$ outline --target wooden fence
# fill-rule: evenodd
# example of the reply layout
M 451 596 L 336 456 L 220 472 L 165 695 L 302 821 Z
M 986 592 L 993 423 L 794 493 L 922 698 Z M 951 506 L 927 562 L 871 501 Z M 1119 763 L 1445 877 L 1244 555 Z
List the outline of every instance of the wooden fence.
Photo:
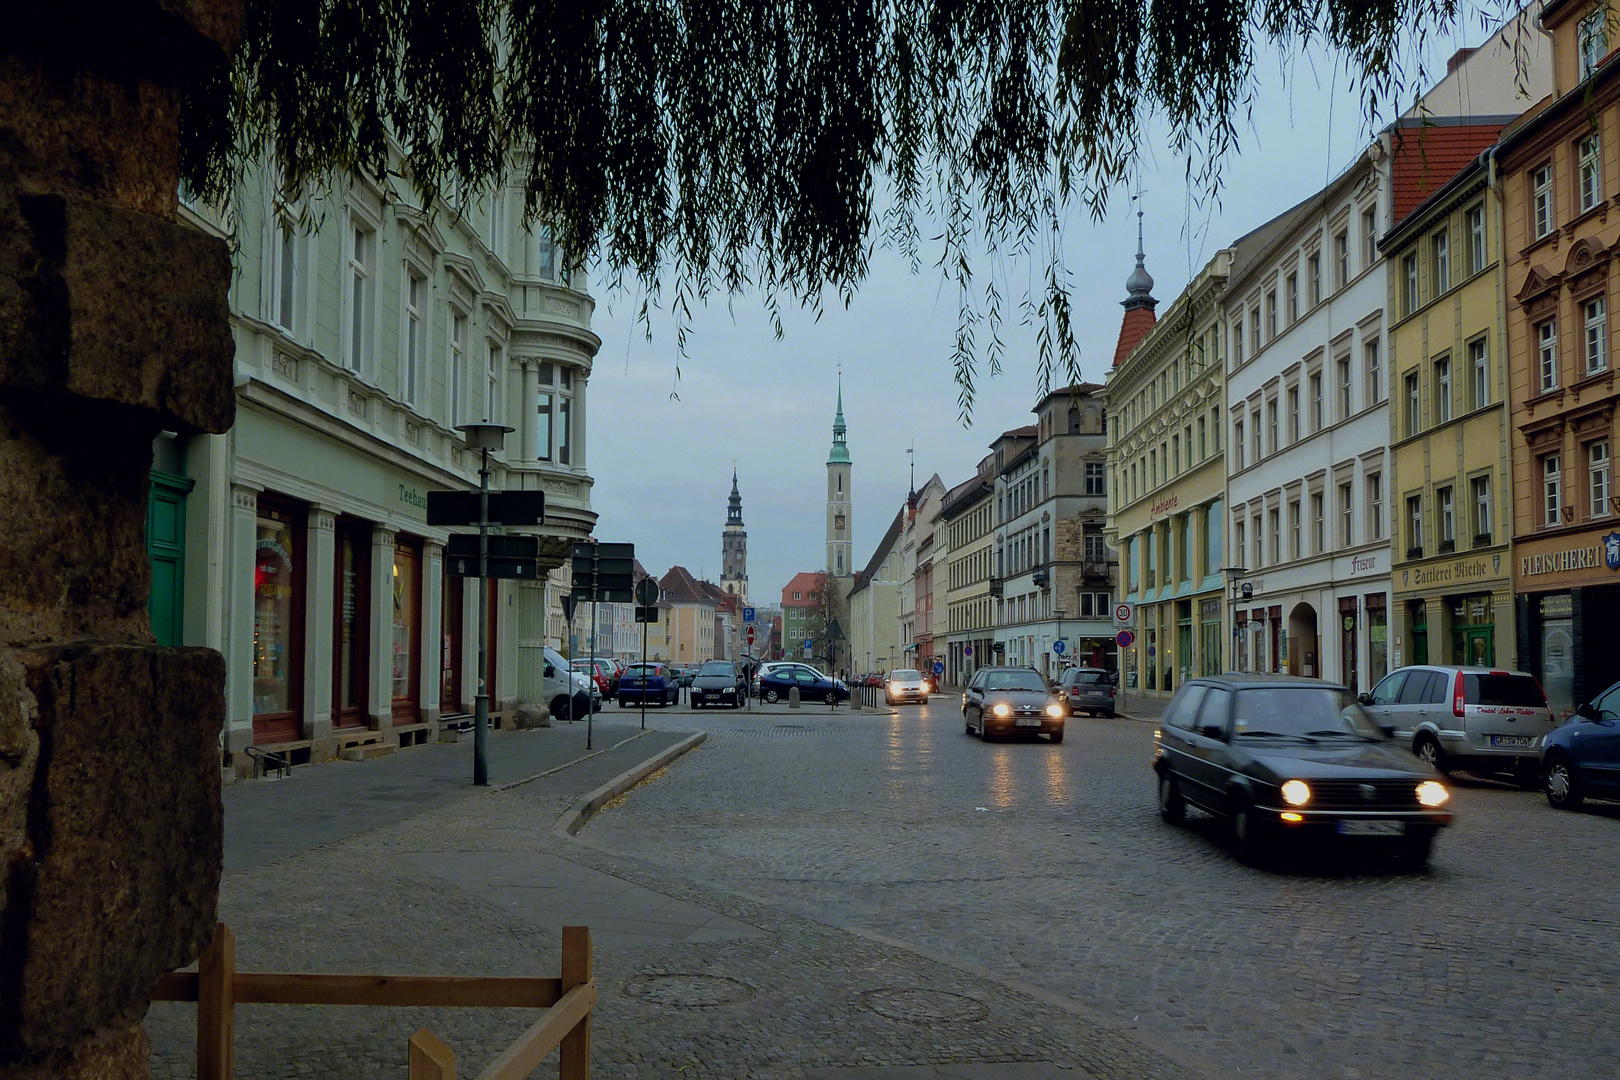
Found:
M 210 945 L 199 958 L 197 972 L 173 971 L 162 977 L 152 991 L 152 1000 L 197 1002 L 197 1080 L 232 1080 L 234 1068 L 234 1010 L 238 1004 L 275 1004 L 479 1007 L 520 1007 L 544 1009 L 540 1018 L 479 1075 L 478 1080 L 521 1080 L 528 1077 L 553 1048 L 559 1051 L 559 1080 L 588 1080 L 590 1069 L 590 1021 L 597 995 L 588 927 L 563 927 L 561 978 L 296 974 L 236 972 L 234 939 L 229 929 L 221 922 Z M 456 1080 L 456 1057 L 449 1047 L 424 1027 L 410 1037 L 408 1048 L 409 1080 Z

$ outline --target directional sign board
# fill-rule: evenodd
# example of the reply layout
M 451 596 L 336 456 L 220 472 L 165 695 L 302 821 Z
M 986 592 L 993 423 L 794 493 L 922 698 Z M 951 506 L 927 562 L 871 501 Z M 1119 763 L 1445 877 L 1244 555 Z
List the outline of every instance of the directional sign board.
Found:
M 500 558 L 490 557 L 486 561 L 488 578 L 531 580 L 539 580 L 538 565 L 534 558 L 522 559 Z M 480 561 L 476 554 L 472 556 L 445 556 L 445 572 L 451 576 L 478 578 Z
M 943 674 L 944 670 L 944 666 L 943 661 L 935 660 L 932 667 L 933 673 L 937 676 Z
M 1067 647 L 1065 641 L 1061 639 L 1054 641 L 1052 648 L 1053 652 L 1060 656 L 1065 652 Z
M 574 544 L 571 571 L 571 591 L 582 600 L 591 601 L 633 603 L 634 570 L 634 545 L 627 543 L 604 543 L 582 542 Z
M 497 558 L 537 560 L 538 556 L 538 537 L 518 535 L 492 535 L 486 537 L 488 556 Z M 474 534 L 455 533 L 449 536 L 446 551 L 447 557 L 458 558 L 470 557 L 476 560 L 479 554 L 479 537 Z
M 537 491 L 500 491 L 488 493 L 489 516 L 486 523 L 510 526 L 534 526 L 544 521 L 544 493 Z M 474 526 L 480 524 L 480 491 L 428 491 L 427 496 L 427 524 L 439 526 Z

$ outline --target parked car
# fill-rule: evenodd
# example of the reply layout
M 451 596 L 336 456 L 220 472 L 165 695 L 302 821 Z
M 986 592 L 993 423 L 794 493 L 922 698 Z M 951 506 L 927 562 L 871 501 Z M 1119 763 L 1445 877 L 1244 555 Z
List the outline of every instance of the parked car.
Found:
M 1226 820 L 1231 843 L 1240 860 L 1253 861 L 1286 836 L 1310 836 L 1322 841 L 1389 843 L 1406 861 L 1419 866 L 1428 860 L 1436 831 L 1451 823 L 1450 793 L 1433 768 L 1398 748 L 1345 687 L 1327 681 L 1282 675 L 1231 673 L 1220 676 L 1195 678 L 1183 684 L 1164 711 L 1156 735 L 1153 767 L 1157 775 L 1159 812 L 1166 822 L 1181 824 L 1189 804 Z
M 675 704 L 679 701 L 680 687 L 675 673 L 670 665 L 662 663 L 641 663 L 629 665 L 621 678 L 617 701 L 621 708 L 631 704 L 652 704 L 661 706 Z
M 737 663 L 727 660 L 710 660 L 701 665 L 691 685 L 690 702 L 694 708 L 712 704 L 739 708 L 743 705 L 747 690 L 742 670 Z
M 1065 709 L 1044 678 L 1034 668 L 995 666 L 978 669 L 964 691 L 962 707 L 966 732 L 988 741 L 993 733 L 1013 733 L 1046 734 L 1052 743 L 1061 743 L 1064 732 Z
M 610 698 L 616 695 L 616 681 L 612 669 L 607 661 L 592 659 L 577 659 L 571 662 L 572 669 L 585 674 L 594 680 L 601 695 L 605 698 Z
M 565 721 L 589 715 L 594 709 L 593 695 L 594 685 L 586 674 L 572 670 L 570 663 L 550 647 L 542 649 L 543 662 L 543 692 L 550 712 L 554 718 Z
M 1057 683 L 1057 694 L 1063 699 L 1071 716 L 1083 711 L 1092 716 L 1102 715 L 1111 718 L 1115 716 L 1116 681 L 1111 673 L 1103 669 L 1086 667 L 1071 667 L 1063 671 Z
M 1573 810 L 1579 809 L 1588 797 L 1620 799 L 1620 682 L 1616 682 L 1589 702 L 1580 705 L 1569 719 L 1543 739 L 1541 766 L 1544 790 L 1549 804 L 1555 808 Z
M 796 661 L 767 661 L 761 663 L 755 671 L 752 678 L 751 693 L 753 697 L 762 697 L 761 684 L 764 677 L 772 672 L 783 668 L 799 666 L 808 666 Z
M 927 704 L 930 693 L 929 684 L 920 671 L 913 669 L 896 669 L 890 673 L 885 688 L 885 704 L 893 705 L 910 701 Z
M 1392 672 L 1359 700 L 1376 724 L 1392 729 L 1396 738 L 1412 748 L 1413 753 L 1444 774 L 1459 769 L 1479 774 L 1508 773 L 1525 789 L 1540 786 L 1542 739 L 1557 726 L 1546 697 L 1535 677 L 1525 672 L 1479 667 L 1413 665 Z
M 760 678 L 760 692 L 764 702 L 773 703 L 788 699 L 791 688 L 798 687 L 801 700 L 812 701 L 824 701 L 830 705 L 849 698 L 849 690 L 844 682 L 830 677 L 807 665 L 794 663 L 775 667 Z

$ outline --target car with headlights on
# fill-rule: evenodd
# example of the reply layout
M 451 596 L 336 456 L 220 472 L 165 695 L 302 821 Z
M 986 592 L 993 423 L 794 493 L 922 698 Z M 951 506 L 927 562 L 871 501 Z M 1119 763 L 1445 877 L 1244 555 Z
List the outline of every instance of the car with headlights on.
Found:
M 1541 762 L 1542 786 L 1549 804 L 1557 809 L 1578 810 L 1589 796 L 1620 801 L 1620 681 L 1577 708 L 1569 719 L 1544 738 Z
M 978 669 L 964 690 L 962 707 L 966 732 L 987 741 L 995 734 L 1045 734 L 1054 744 L 1063 740 L 1066 709 L 1040 673 L 1029 667 L 992 666 Z
M 1166 822 L 1181 824 L 1190 805 L 1224 820 L 1233 849 L 1242 861 L 1254 861 L 1288 838 L 1307 837 L 1320 843 L 1382 844 L 1416 867 L 1427 862 L 1436 832 L 1452 822 L 1449 791 L 1434 768 L 1408 754 L 1368 715 L 1347 687 L 1322 680 L 1271 674 L 1230 673 L 1189 680 L 1177 691 L 1161 717 L 1155 740 L 1153 767 L 1157 775 L 1159 812 Z
M 885 704 L 892 705 L 911 702 L 927 704 L 930 693 L 929 683 L 919 670 L 912 669 L 897 669 L 890 672 L 885 685 Z
M 689 696 L 691 707 L 696 708 L 712 705 L 739 708 L 743 705 L 747 692 L 747 687 L 741 667 L 737 663 L 727 660 L 709 660 L 700 665 L 690 687 Z

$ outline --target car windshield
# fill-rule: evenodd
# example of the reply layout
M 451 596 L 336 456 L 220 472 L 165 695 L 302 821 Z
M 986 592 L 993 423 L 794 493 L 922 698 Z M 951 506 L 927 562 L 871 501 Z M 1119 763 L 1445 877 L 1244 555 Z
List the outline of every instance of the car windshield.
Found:
M 1020 671 L 990 672 L 986 680 L 986 689 L 990 691 L 1029 691 L 1041 693 L 1047 692 L 1048 688 L 1043 679 L 1034 670 Z
M 910 681 L 918 681 L 921 677 L 920 672 L 914 669 L 903 669 L 892 672 L 890 676 L 891 680 Z
M 1291 737 L 1305 739 L 1340 737 L 1383 739 L 1384 735 L 1347 691 L 1333 687 L 1307 686 L 1303 687 L 1268 687 L 1240 690 L 1235 694 L 1233 708 L 1233 736 L 1260 737 Z
M 1089 686 L 1106 684 L 1107 678 L 1107 673 L 1103 671 L 1077 671 L 1071 677 L 1073 685 Z
M 734 666 L 729 662 L 717 661 L 704 662 L 698 672 L 698 676 L 735 676 Z
M 1547 708 L 1547 701 L 1535 679 L 1529 676 L 1505 674 L 1470 674 L 1464 673 L 1465 700 L 1483 706 L 1501 706 Z

